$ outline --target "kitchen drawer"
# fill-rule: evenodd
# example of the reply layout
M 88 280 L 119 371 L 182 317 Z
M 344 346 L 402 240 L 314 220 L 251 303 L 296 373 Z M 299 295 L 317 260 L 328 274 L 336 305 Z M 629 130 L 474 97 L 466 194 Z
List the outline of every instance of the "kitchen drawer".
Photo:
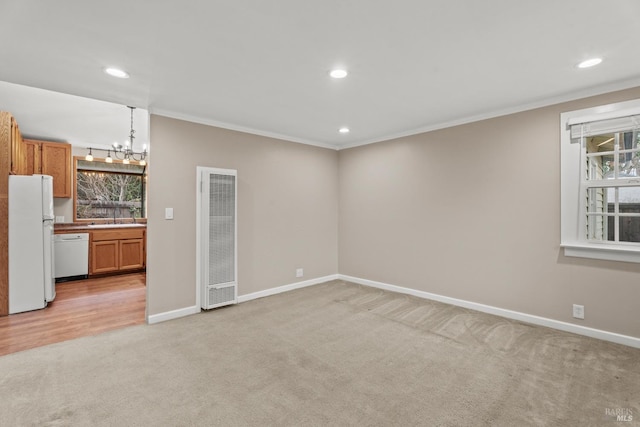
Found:
M 133 229 L 124 229 L 96 230 L 92 231 L 92 241 L 118 240 L 131 239 L 142 239 L 144 236 L 144 228 L 137 228 Z

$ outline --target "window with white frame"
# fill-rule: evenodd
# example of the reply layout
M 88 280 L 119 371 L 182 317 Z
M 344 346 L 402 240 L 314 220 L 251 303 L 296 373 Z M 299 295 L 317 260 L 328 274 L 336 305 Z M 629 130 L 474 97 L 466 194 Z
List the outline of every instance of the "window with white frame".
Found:
M 561 155 L 562 159 L 561 184 L 561 222 L 562 234 L 561 243 L 567 256 L 572 256 L 634 262 L 640 262 L 640 99 L 561 114 Z

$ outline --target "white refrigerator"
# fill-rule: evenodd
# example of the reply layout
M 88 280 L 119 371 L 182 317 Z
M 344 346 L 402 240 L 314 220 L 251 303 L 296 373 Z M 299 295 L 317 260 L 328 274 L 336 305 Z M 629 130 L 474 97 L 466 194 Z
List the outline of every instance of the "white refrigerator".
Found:
M 53 235 L 54 214 L 53 209 L 53 177 L 45 175 L 9 175 L 9 254 L 9 314 L 17 313 L 44 308 L 47 304 L 55 298 Z

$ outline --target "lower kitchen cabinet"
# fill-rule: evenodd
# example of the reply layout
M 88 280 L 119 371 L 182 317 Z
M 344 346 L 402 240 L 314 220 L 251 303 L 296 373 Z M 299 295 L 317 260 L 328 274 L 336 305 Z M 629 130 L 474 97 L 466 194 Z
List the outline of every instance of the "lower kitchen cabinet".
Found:
M 119 240 L 113 240 L 111 241 L 94 241 L 92 244 L 91 268 L 90 270 L 91 274 L 97 274 L 119 271 L 119 258 L 118 254 L 119 250 Z
M 143 269 L 145 266 L 145 242 L 143 229 L 112 229 L 108 230 L 96 230 L 92 232 L 92 237 L 90 261 L 90 275 L 110 273 L 131 270 Z
M 144 267 L 144 240 L 140 238 L 141 239 L 135 239 L 119 240 L 119 270 L 132 269 L 139 269 Z

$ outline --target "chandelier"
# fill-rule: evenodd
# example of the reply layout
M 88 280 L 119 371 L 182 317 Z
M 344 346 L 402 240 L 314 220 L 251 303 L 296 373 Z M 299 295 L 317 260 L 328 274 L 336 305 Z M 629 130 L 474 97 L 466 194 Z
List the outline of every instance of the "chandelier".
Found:
M 130 110 L 131 124 L 129 136 L 129 139 L 122 144 L 114 141 L 112 149 L 105 149 L 88 147 L 89 153 L 85 156 L 85 160 L 89 161 L 93 161 L 92 151 L 94 150 L 107 152 L 107 157 L 105 158 L 105 162 L 112 163 L 114 158 L 118 160 L 122 160 L 122 164 L 130 164 L 132 161 L 137 163 L 142 166 L 146 166 L 147 148 L 145 143 L 141 152 L 136 152 L 133 148 L 135 136 L 135 131 L 133 125 L 133 114 L 136 107 L 128 106 Z M 110 157 L 112 152 L 113 152 L 114 157 Z

